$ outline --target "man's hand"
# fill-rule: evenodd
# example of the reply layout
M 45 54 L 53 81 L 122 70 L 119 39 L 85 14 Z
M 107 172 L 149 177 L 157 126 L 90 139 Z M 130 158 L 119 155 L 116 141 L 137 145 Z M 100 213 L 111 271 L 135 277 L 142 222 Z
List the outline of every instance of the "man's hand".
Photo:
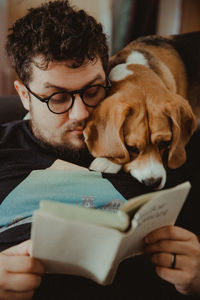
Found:
M 35 289 L 39 286 L 41 282 L 41 278 L 44 273 L 44 268 L 42 264 L 37 260 L 29 256 L 31 244 L 31 240 L 29 240 L 16 246 L 10 248 L 0 253 L 0 300 L 13 300 L 20 299 L 18 300 L 32 299 Z
M 156 265 L 156 271 L 159 276 L 163 279 L 175 285 L 176 289 L 183 294 L 200 295 L 200 244 L 197 236 L 190 232 L 182 228 L 174 226 L 165 226 L 150 233 L 145 239 L 146 245 L 145 252 L 151 254 L 151 258 L 152 262 Z

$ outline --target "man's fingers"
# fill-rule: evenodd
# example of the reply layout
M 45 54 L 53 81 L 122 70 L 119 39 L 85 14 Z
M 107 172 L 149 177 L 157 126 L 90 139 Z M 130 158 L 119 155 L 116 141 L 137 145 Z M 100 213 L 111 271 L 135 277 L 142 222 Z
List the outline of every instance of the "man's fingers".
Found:
M 162 267 L 171 268 L 172 260 L 173 257 L 171 253 L 156 253 L 151 256 L 151 259 L 152 263 L 156 264 L 157 265 Z M 178 263 L 176 259 L 176 268 L 178 268 Z
M 30 248 L 31 244 L 30 240 L 6 250 L 0 253 L 0 300 L 10 300 L 8 299 L 17 300 L 25 300 L 32 299 L 33 294 L 35 289 L 40 285 L 42 278 L 41 278 L 45 271 L 42 263 L 38 260 L 29 256 Z
M 185 243 L 181 241 L 167 240 L 158 240 L 160 241 L 153 243 L 155 244 L 148 244 L 145 248 L 145 253 L 149 254 L 154 253 L 162 252 L 165 253 L 171 253 L 182 254 L 186 254 L 190 253 L 191 250 L 192 252 L 192 245 L 189 244 L 191 243 Z
M 3 255 L 3 253 L 0 257 L 0 269 L 4 269 L 5 270 L 9 273 L 31 273 L 41 275 L 43 275 L 45 271 L 43 264 L 38 260 L 30 257 L 28 256 L 9 256 L 9 260 L 7 255 Z
M 183 285 L 175 285 L 175 287 L 177 290 L 178 291 L 183 294 L 187 295 L 190 291 L 190 286 L 185 285 L 187 286 Z
M 155 270 L 159 277 L 163 278 L 162 279 L 167 281 L 175 285 L 187 286 L 189 284 L 190 280 L 190 273 L 188 272 L 183 272 L 182 270 L 166 268 L 164 267 L 156 266 Z
M 2 289 L 18 292 L 27 292 L 33 290 L 39 286 L 41 282 L 41 276 L 33 274 L 22 274 L 8 273 L 5 278 L 4 281 L 1 282 L 1 288 L 4 288 Z M 5 285 L 4 283 L 5 280 Z
M 15 246 L 9 248 L 3 251 L 2 253 L 8 255 L 28 255 L 26 256 L 30 255 L 31 247 L 31 240 L 28 240 L 24 242 Z
M 174 226 L 164 226 L 166 227 L 162 227 L 152 232 L 148 235 L 145 238 L 145 243 L 148 244 L 154 243 L 160 240 L 172 240 L 187 241 L 195 237 L 195 235 L 188 231 L 182 228 Z
M 0 299 L 3 300 L 28 300 L 32 299 L 34 292 L 34 291 L 23 292 L 19 292 L 15 293 L 17 292 L 7 291 L 0 291 Z
M 170 253 L 154 253 L 151 257 L 151 259 L 152 263 L 158 266 L 167 268 L 171 269 L 172 263 L 174 259 L 174 255 Z M 183 270 L 187 269 L 190 270 L 192 266 L 191 267 L 191 262 L 190 258 L 186 255 L 176 255 L 174 268 L 176 269 Z

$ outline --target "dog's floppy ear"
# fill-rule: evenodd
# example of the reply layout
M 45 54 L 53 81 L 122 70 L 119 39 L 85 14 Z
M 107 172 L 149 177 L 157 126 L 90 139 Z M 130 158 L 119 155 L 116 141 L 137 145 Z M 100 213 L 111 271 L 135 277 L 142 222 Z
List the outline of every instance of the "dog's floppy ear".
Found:
M 129 155 L 124 143 L 123 126 L 126 117 L 129 113 L 131 109 L 130 105 L 124 102 L 120 102 L 119 99 L 116 99 L 117 105 L 113 105 L 115 101 L 114 97 L 117 97 L 117 95 L 113 95 L 102 102 L 94 111 L 84 130 L 85 141 L 91 154 L 95 157 L 99 157 L 114 158 L 116 163 L 122 164 L 130 160 Z
M 171 120 L 172 126 L 172 140 L 168 158 L 168 166 L 171 168 L 177 168 L 184 164 L 186 160 L 186 154 L 185 147 L 193 133 L 196 127 L 196 119 L 189 104 L 187 100 L 178 95 L 174 95 L 176 96 L 172 99 L 175 101 L 174 104 L 170 104 L 170 108 L 167 109 L 167 113 Z

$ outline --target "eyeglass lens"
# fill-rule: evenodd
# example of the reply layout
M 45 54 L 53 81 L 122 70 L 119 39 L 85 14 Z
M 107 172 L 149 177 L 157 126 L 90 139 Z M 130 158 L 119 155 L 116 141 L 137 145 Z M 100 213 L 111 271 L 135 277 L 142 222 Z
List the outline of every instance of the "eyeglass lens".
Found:
M 48 103 L 50 110 L 56 113 L 61 113 L 65 111 L 71 107 L 73 100 L 73 99 L 70 93 L 65 92 L 61 92 L 54 95 L 49 99 L 49 103 Z M 80 94 L 84 103 L 87 105 L 92 107 L 97 105 L 100 101 L 104 99 L 106 95 L 106 89 L 102 86 L 91 86 L 84 90 L 84 92 Z

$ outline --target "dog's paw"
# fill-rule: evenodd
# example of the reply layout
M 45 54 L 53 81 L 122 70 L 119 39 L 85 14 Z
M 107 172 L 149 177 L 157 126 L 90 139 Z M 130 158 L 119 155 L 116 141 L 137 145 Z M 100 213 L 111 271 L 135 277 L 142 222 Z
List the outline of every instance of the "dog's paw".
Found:
M 118 164 L 111 162 L 109 159 L 105 158 L 98 158 L 94 159 L 89 168 L 91 170 L 100 172 L 111 173 L 118 173 L 122 166 Z

